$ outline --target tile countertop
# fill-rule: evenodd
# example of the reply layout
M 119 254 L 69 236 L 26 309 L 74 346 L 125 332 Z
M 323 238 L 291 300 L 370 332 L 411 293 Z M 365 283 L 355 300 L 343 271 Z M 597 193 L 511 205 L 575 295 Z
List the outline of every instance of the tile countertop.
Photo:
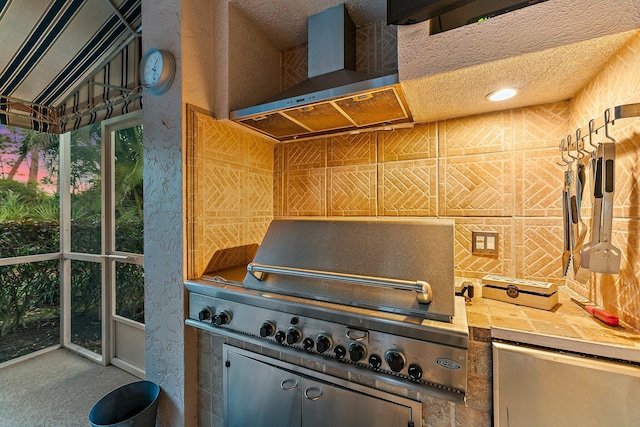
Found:
M 474 283 L 474 298 L 466 304 L 466 309 L 468 324 L 471 328 L 487 329 L 491 331 L 491 338 L 522 343 L 573 352 L 640 363 L 640 333 L 622 322 L 617 326 L 610 326 L 596 319 L 569 298 L 585 299 L 566 286 L 559 286 L 558 304 L 550 311 L 523 306 L 482 297 L 481 279 L 463 279 Z M 463 280 L 456 278 L 456 285 Z

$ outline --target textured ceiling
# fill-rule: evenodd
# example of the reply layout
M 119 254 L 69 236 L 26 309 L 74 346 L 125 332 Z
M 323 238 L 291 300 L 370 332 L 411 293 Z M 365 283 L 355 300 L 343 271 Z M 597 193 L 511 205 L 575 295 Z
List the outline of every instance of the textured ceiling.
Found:
M 281 50 L 307 43 L 307 17 L 313 15 L 340 4 L 344 3 L 356 26 L 360 26 L 386 17 L 386 0 L 297 0 L 275 1 L 253 0 L 230 0 L 231 4 L 235 6 L 248 18 L 255 23 L 278 49 Z
M 575 0 L 554 0 L 535 5 L 477 24 L 430 36 L 427 22 L 398 28 L 399 70 L 400 80 L 415 122 L 426 122 L 570 99 L 578 93 L 640 28 L 640 3 L 636 0 L 584 0 L 577 8 Z M 342 0 L 273 1 L 251 0 L 229 0 L 234 5 L 280 50 L 307 43 L 307 17 L 339 4 Z M 386 17 L 386 0 L 346 0 L 345 4 L 357 27 Z M 511 100 L 495 104 L 485 99 L 486 94 L 506 86 L 517 88 L 520 94 Z
M 586 41 L 469 67 L 422 78 L 402 81 L 402 85 L 415 122 L 428 122 L 482 113 L 562 101 L 572 98 L 596 76 L 610 59 L 638 31 L 629 31 Z M 519 92 L 518 96 L 504 102 L 491 102 L 486 99 L 487 94 L 505 87 L 516 88 Z

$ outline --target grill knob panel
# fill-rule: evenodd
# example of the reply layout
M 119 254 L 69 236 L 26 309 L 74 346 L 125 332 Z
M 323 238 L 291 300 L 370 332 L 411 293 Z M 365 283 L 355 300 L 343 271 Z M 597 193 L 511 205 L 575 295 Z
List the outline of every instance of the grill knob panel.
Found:
M 404 355 L 400 352 L 396 350 L 387 350 L 385 354 L 385 360 L 389 367 L 393 372 L 400 372 L 404 367 L 406 363 L 406 359 Z
M 319 353 L 323 353 L 331 349 L 333 343 L 331 337 L 325 334 L 319 334 L 316 339 L 316 351 Z
M 420 379 L 422 376 L 423 372 L 420 366 L 416 364 L 410 364 L 408 368 L 408 374 L 410 378 L 416 381 Z
M 265 338 L 274 334 L 275 329 L 275 325 L 271 322 L 269 321 L 265 321 L 260 328 L 260 337 Z
M 335 347 L 334 352 L 335 356 L 340 360 L 344 359 L 346 355 L 347 351 L 345 347 L 341 345 L 339 345 Z
M 276 341 L 281 344 L 285 342 L 286 338 L 286 335 L 284 331 L 280 330 L 281 331 L 276 332 L 275 337 Z
M 219 313 L 219 314 L 215 316 L 215 323 L 218 327 L 219 326 L 227 324 L 231 321 L 231 315 L 228 311 L 224 310 Z
M 363 344 L 355 342 L 356 343 L 351 343 L 349 346 L 349 352 L 350 358 L 353 362 L 357 362 L 365 358 L 366 354 L 366 348 Z
M 213 315 L 213 310 L 209 307 L 204 307 L 198 314 L 198 319 L 201 321 L 212 319 Z
M 374 369 L 378 369 L 381 365 L 382 364 L 382 360 L 380 356 L 376 354 L 374 354 L 369 357 L 369 363 L 370 367 Z
M 305 338 L 303 341 L 303 347 L 306 351 L 310 351 L 313 350 L 314 346 L 314 341 L 310 338 Z
M 300 330 L 294 327 L 290 327 L 287 332 L 286 336 L 286 340 L 287 344 L 292 345 L 298 342 L 299 342 L 302 337 L 302 334 Z

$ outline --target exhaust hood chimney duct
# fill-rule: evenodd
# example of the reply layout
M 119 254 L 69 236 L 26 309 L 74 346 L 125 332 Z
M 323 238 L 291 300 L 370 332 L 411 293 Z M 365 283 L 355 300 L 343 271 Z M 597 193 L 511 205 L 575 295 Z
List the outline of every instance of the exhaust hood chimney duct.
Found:
M 356 70 L 356 27 L 343 4 L 313 16 L 308 17 L 308 77 L 311 78 L 343 69 Z
M 384 127 L 410 122 L 411 116 L 399 83 L 397 74 L 375 77 L 356 71 L 356 28 L 343 3 L 318 14 L 308 17 L 308 79 L 257 105 L 230 112 L 232 120 L 280 141 L 340 132 L 352 132 L 363 128 Z

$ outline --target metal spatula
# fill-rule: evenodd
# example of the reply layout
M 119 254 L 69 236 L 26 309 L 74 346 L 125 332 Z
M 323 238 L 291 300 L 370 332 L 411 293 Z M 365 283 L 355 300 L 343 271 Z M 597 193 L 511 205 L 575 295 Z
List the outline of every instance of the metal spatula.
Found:
M 602 192 L 602 158 L 603 152 L 602 143 L 599 143 L 596 151 L 596 155 L 591 160 L 593 182 L 592 215 L 591 240 L 584 245 L 580 251 L 581 259 L 581 271 L 589 271 L 591 255 L 593 247 L 600 243 L 602 201 L 603 197 Z
M 614 185 L 615 177 L 615 165 L 616 149 L 614 143 L 603 143 L 603 150 L 602 167 L 603 177 L 602 181 L 603 197 L 602 220 L 602 229 L 600 243 L 596 244 L 591 250 L 589 269 L 594 272 L 610 274 L 619 274 L 621 254 L 620 249 L 614 246 L 611 242 L 611 238 L 613 214 Z

